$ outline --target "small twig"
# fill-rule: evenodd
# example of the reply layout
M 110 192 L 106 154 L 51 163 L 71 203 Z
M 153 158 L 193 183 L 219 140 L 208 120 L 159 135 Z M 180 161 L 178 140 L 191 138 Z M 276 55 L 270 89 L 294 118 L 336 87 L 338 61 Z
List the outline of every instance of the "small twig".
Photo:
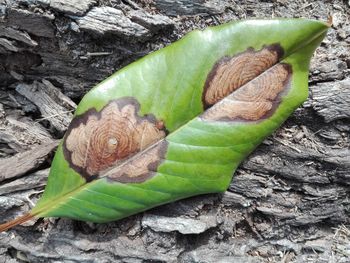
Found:
M 50 119 L 58 116 L 62 116 L 64 114 L 71 113 L 75 110 L 68 110 L 70 111 L 66 111 L 52 115 L 38 119 L 35 121 L 36 123 L 41 122 L 41 121 Z
M 29 196 L 31 196 L 35 194 L 40 194 L 44 192 L 44 190 L 38 190 L 40 191 L 35 191 L 30 193 Z
M 105 56 L 113 54 L 112 52 L 87 52 L 86 55 L 82 56 L 80 56 L 80 59 L 85 60 L 90 58 L 94 56 Z
M 313 3 L 309 3 L 305 4 L 299 8 L 299 10 L 303 10 L 310 6 L 313 6 Z
M 35 205 L 34 201 L 33 203 L 32 200 L 31 201 L 30 197 L 35 194 L 40 194 L 44 192 L 44 190 L 38 190 L 40 191 L 35 191 L 30 193 L 30 194 L 25 197 L 25 198 L 29 203 L 31 206 L 32 207 L 36 206 Z
M 29 203 L 31 208 L 35 206 L 34 202 L 31 201 L 29 197 L 30 196 L 26 196 L 25 198 L 27 202 L 28 200 L 28 204 Z
M 104 56 L 114 54 L 111 52 L 88 52 L 87 51 L 86 56 L 90 57 L 97 56 Z

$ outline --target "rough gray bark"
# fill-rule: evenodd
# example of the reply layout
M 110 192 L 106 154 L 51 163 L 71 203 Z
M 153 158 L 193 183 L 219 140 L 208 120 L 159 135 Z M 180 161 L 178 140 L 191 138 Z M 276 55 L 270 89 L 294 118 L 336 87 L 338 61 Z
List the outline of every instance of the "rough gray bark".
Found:
M 73 115 L 72 111 L 76 108 L 76 104 L 63 94 L 47 80 L 43 80 L 42 83 L 35 81 L 30 85 L 19 83 L 16 87 L 16 92 L 24 97 L 33 103 L 39 110 L 42 117 L 43 118 L 39 120 L 46 120 L 50 123 L 50 128 L 60 136 L 62 136 L 65 131 L 68 127 Z
M 350 262 L 350 256 L 350 197 L 350 70 L 350 43 L 349 4 L 345 1 L 302 1 L 232 1 L 198 0 L 194 1 L 142 0 L 81 1 L 61 0 L 14 1 L 0 0 L 0 156 L 7 159 L 0 160 L 0 177 L 9 164 L 8 160 L 15 160 L 38 147 L 44 150 L 46 144 L 61 137 L 69 121 L 76 102 L 94 85 L 121 67 L 150 52 L 169 44 L 191 30 L 232 20 L 256 17 L 306 17 L 326 20 L 329 14 L 333 15 L 333 27 L 312 61 L 310 79 L 310 97 L 280 129 L 266 140 L 238 169 L 227 192 L 221 195 L 208 195 L 196 197 L 170 204 L 115 222 L 100 225 L 63 219 L 41 219 L 0 234 L 0 262 L 240 262 Z M 8 220 L 29 210 L 39 197 L 47 179 L 49 162 L 41 162 L 37 165 L 22 166 L 20 173 L 15 172 L 0 183 L 0 221 Z M 47 151 L 40 160 L 51 159 Z
M 30 150 L 23 152 L 19 153 L 14 156 L 7 158 L 0 159 L 1 174 L 0 175 L 0 182 L 6 180 L 15 178 L 25 174 L 33 170 L 38 168 L 47 160 L 49 155 L 55 150 L 58 145 L 58 140 L 37 146 Z

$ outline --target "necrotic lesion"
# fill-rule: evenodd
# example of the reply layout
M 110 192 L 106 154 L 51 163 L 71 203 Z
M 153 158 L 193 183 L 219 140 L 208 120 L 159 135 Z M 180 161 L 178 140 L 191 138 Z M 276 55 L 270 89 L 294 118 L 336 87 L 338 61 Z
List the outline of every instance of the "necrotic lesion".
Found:
M 154 117 L 147 116 L 143 117 L 138 115 L 139 105 L 134 99 L 128 98 L 120 98 L 109 103 L 99 112 L 92 110 L 88 111 L 84 114 L 74 119 L 65 137 L 63 146 L 66 159 L 72 168 L 85 177 L 95 176 L 128 157 L 140 151 L 165 137 L 165 131 L 159 128 Z
M 274 44 L 255 52 L 252 48 L 249 48 L 244 52 L 232 57 L 225 57 L 221 59 L 215 64 L 206 81 L 202 98 L 205 109 L 213 105 L 258 76 L 278 62 L 283 53 L 282 49 L 279 44 Z
M 291 66 L 285 63 L 281 63 L 275 65 L 265 72 L 232 93 L 210 108 L 201 116 L 203 120 L 220 121 L 233 121 L 237 120 L 242 121 L 257 121 L 265 118 L 272 114 L 280 102 L 280 95 L 286 90 L 287 90 L 290 84 L 291 70 Z

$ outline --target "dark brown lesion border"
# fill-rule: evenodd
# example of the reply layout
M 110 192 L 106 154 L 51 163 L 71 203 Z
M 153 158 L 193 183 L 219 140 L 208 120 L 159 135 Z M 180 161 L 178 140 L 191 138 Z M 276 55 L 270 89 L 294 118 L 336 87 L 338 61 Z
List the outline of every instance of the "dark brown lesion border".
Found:
M 79 174 L 84 177 L 87 182 L 93 181 L 93 180 L 97 179 L 98 175 L 98 174 L 93 175 L 89 175 L 84 167 L 82 167 L 75 165 L 72 161 L 72 152 L 67 149 L 66 144 L 66 140 L 71 133 L 72 130 L 79 127 L 79 125 L 83 124 L 84 126 L 87 122 L 88 118 L 92 115 L 96 116 L 100 121 L 101 117 L 101 113 L 94 108 L 91 108 L 82 114 L 75 117 L 74 117 L 67 130 L 63 139 L 62 147 L 64 156 L 68 163 L 70 167 L 71 168 Z

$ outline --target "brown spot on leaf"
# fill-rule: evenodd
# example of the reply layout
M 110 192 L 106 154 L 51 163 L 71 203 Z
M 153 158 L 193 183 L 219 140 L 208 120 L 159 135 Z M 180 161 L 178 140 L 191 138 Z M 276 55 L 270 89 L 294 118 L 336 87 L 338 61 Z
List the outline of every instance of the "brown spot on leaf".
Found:
M 251 47 L 244 52 L 232 57 L 224 57 L 215 64 L 208 76 L 206 81 L 202 98 L 204 107 L 207 108 L 213 105 L 256 77 L 278 62 L 283 55 L 283 51 L 280 45 L 275 44 L 264 48 L 259 51 L 254 51 Z
M 128 160 L 118 166 L 112 168 L 104 173 L 103 176 L 104 176 L 111 180 L 120 182 L 124 183 L 137 182 L 141 182 L 153 176 L 156 172 L 157 168 L 162 161 L 165 155 L 167 147 L 167 143 L 164 139 L 159 142 L 151 146 L 147 149 L 134 156 Z
M 202 118 L 208 120 L 215 120 L 230 121 L 234 120 L 253 121 L 257 121 L 265 118 L 271 115 L 280 103 L 281 94 L 289 87 L 292 70 L 290 65 L 284 63 L 280 63 L 272 67 L 251 81 L 241 87 L 209 109 L 202 115 Z
M 153 116 L 149 115 L 142 117 L 138 115 L 139 105 L 135 99 L 129 97 L 125 97 L 109 102 L 99 113 L 94 109 L 89 110 L 80 116 L 74 118 L 65 136 L 63 146 L 64 154 L 69 163 L 72 168 L 88 180 L 92 180 L 103 173 L 107 169 L 120 163 L 126 158 L 144 149 L 165 137 L 166 133 L 163 129 L 159 129 L 158 122 Z

